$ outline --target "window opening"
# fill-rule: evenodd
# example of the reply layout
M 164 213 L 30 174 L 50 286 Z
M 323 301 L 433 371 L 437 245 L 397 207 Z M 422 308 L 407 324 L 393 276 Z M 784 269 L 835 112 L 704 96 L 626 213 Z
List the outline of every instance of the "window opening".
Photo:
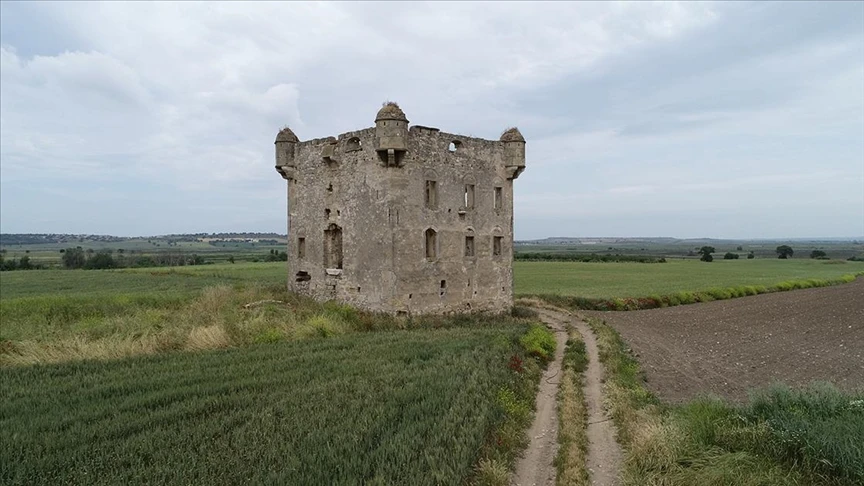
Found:
M 332 269 L 343 269 L 343 251 L 342 230 L 337 224 L 330 224 L 324 232 L 324 262 L 325 268 Z
M 494 190 L 494 209 L 497 210 L 501 209 L 502 205 L 502 188 L 500 187 L 495 187 Z
M 346 151 L 349 151 L 360 150 L 362 146 L 360 139 L 356 137 L 351 137 L 347 142 L 346 147 Z
M 442 280 L 440 281 L 439 296 L 443 297 L 445 295 L 446 291 L 446 280 Z
M 475 255 L 474 236 L 465 236 L 465 257 L 472 257 Z
M 331 182 L 329 185 L 328 183 L 327 191 L 329 192 L 333 192 L 333 186 Z
M 474 202 L 475 198 L 474 196 L 475 190 L 475 186 L 472 184 L 466 184 L 464 194 L 464 207 L 470 209 L 474 207 Z
M 295 280 L 298 282 L 303 282 L 311 280 L 311 276 L 308 272 L 302 271 L 298 271 L 295 276 Z
M 427 180 L 425 188 L 425 204 L 426 208 L 431 209 L 435 209 L 437 206 L 437 182 L 433 180 Z
M 331 214 L 331 210 L 329 208 L 325 208 L 325 216 L 328 220 L 329 219 Z
M 433 259 L 437 257 L 437 233 L 432 229 L 430 228 L 425 231 L 425 251 L 427 259 Z
M 495 256 L 499 256 L 501 255 L 502 247 L 502 243 L 503 237 L 499 236 L 494 236 L 493 239 L 493 255 Z
M 457 141 L 453 141 L 449 144 L 448 149 L 448 151 L 452 153 L 453 152 L 457 152 L 461 147 L 461 142 Z
M 305 258 L 305 238 L 303 237 L 299 237 L 297 241 L 297 256 L 300 260 L 301 259 Z

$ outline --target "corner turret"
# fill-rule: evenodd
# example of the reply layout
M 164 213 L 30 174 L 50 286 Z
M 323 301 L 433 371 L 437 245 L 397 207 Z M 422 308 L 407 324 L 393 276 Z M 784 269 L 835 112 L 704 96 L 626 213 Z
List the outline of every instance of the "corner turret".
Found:
M 408 144 L 408 119 L 397 103 L 388 101 L 384 103 L 376 116 L 376 150 L 379 156 L 386 166 L 400 166 L 404 154 L 407 150 Z
M 504 131 L 499 139 L 504 145 L 504 164 L 508 179 L 516 179 L 525 168 L 525 140 L 518 128 L 513 127 Z
M 284 179 L 288 180 L 293 179 L 296 166 L 295 161 L 295 147 L 299 140 L 293 131 L 289 127 L 284 127 L 277 135 L 275 142 L 276 162 L 276 169 Z

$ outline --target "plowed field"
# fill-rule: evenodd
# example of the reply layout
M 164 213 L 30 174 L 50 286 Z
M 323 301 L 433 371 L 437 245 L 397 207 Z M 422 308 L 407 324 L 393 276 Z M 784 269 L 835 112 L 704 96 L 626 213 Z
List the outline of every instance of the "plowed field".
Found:
M 684 401 L 705 392 L 738 401 L 746 399 L 748 390 L 780 382 L 795 386 L 817 381 L 828 381 L 845 390 L 864 389 L 864 277 L 852 283 L 830 287 L 800 290 L 660 309 L 626 312 L 583 312 L 602 318 L 616 329 L 636 353 L 648 380 L 648 387 L 662 398 L 674 402 Z

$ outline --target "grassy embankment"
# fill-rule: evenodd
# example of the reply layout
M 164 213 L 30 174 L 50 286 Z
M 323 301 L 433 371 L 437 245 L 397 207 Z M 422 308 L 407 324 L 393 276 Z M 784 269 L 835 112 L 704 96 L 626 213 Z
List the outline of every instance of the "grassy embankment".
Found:
M 572 327 L 568 332 L 568 339 L 562 366 L 562 373 L 558 395 L 558 416 L 559 422 L 558 437 L 559 449 L 555 461 L 557 473 L 556 484 L 562 486 L 584 486 L 590 484 L 590 479 L 586 464 L 588 443 L 587 432 L 587 411 L 583 388 L 584 384 L 582 374 L 587 369 L 588 358 L 582 336 Z
M 828 385 L 815 385 L 805 391 L 776 387 L 754 394 L 747 405 L 734 406 L 717 399 L 706 398 L 675 406 L 663 404 L 646 389 L 638 364 L 626 351 L 626 347 L 616 332 L 599 320 L 591 319 L 589 323 L 597 336 L 601 360 L 605 366 L 607 399 L 618 430 L 618 439 L 626 451 L 623 483 L 637 485 L 653 484 L 676 485 L 711 484 L 759 485 L 790 485 L 813 484 L 848 485 L 864 483 L 864 394 L 845 394 Z
M 762 293 L 823 286 L 851 282 L 857 276 L 864 275 L 864 262 L 809 260 L 756 259 L 752 260 L 719 260 L 709 263 L 692 260 L 673 260 L 659 264 L 625 263 L 527 262 L 514 262 L 514 282 L 517 295 L 527 297 L 535 296 L 559 306 L 575 309 L 610 310 L 630 310 L 678 305 L 754 295 Z

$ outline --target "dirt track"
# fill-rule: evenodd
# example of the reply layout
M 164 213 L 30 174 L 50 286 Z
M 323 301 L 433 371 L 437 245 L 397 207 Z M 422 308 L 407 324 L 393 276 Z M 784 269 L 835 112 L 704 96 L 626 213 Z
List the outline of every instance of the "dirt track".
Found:
M 744 400 L 749 389 L 781 382 L 798 386 L 815 381 L 828 381 L 846 390 L 864 388 L 864 279 L 860 278 L 855 282 L 838 286 L 785 292 L 669 308 L 627 312 L 581 312 L 585 314 L 603 318 L 618 331 L 635 352 L 648 380 L 648 387 L 664 399 L 675 402 L 686 400 L 706 392 L 736 400 Z

